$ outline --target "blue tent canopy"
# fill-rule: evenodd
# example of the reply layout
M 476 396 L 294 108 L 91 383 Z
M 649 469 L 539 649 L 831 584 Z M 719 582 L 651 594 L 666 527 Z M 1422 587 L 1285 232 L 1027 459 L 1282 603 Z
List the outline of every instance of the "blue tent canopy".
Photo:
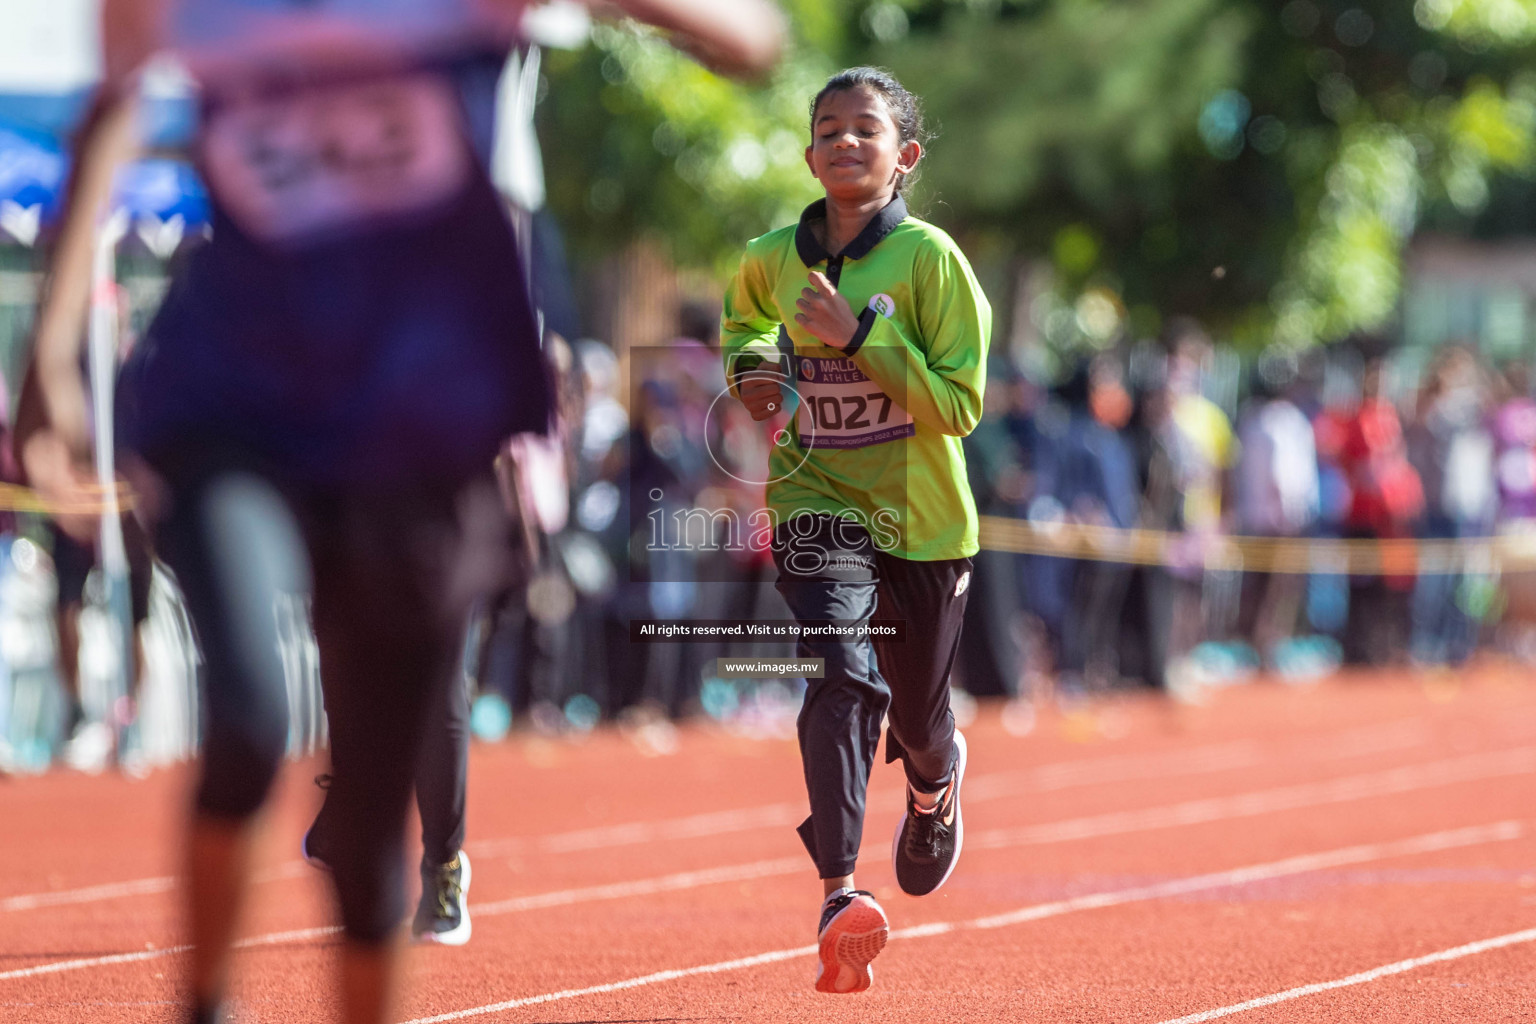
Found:
M 0 92 L 0 124 L 32 136 L 48 140 L 58 147 L 75 130 L 85 115 L 92 95 L 91 87 L 56 93 Z M 188 146 L 193 136 L 198 115 L 196 102 L 190 96 L 153 96 L 143 99 L 140 110 L 140 124 L 147 144 L 158 149 L 171 149 Z
M 9 201 L 24 209 L 41 206 L 45 219 L 54 213 L 65 178 L 66 160 L 62 153 L 46 141 L 0 125 L 0 202 Z
M 115 205 L 135 219 L 151 215 L 163 221 L 180 216 L 189 227 L 207 224 L 209 217 L 209 202 L 206 190 L 188 163 L 166 159 L 146 159 L 131 165 L 120 172 L 116 185 Z
M 119 172 L 113 204 L 134 219 L 154 217 L 164 221 L 180 216 L 189 228 L 200 227 L 209 221 L 209 202 L 206 190 L 187 162 L 158 158 L 138 161 Z M 46 225 L 57 217 L 68 168 L 68 158 L 52 141 L 35 133 L 0 124 L 0 203 L 10 202 L 25 211 L 40 208 L 40 221 Z

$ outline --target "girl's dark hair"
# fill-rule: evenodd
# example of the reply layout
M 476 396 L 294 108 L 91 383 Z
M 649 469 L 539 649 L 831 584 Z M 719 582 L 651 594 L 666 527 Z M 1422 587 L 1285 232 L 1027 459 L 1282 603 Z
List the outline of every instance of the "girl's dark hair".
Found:
M 898 132 L 900 144 L 916 141 L 926 146 L 930 137 L 925 127 L 923 115 L 919 101 L 889 72 L 875 67 L 861 66 L 844 70 L 833 76 L 817 94 L 810 105 L 811 128 L 814 136 L 816 113 L 820 104 L 829 94 L 864 87 L 880 95 L 885 101 Z M 897 183 L 897 191 L 901 192 L 917 178 L 919 172 L 915 169 L 911 174 L 902 176 Z

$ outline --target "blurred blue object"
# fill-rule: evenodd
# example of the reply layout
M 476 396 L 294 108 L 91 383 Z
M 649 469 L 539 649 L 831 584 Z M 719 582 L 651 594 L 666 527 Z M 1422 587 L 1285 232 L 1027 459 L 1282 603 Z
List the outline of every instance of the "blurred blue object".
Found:
M 705 680 L 702 686 L 700 698 L 703 709 L 708 716 L 717 721 L 723 721 L 732 717 L 739 708 L 739 697 L 736 685 L 732 681 L 716 677 L 712 677 Z
M 115 198 L 117 206 L 135 219 L 152 216 L 165 222 L 180 215 L 188 227 L 201 226 L 209 221 L 210 204 L 206 190 L 189 165 L 179 161 L 164 159 L 147 159 L 131 165 L 119 173 Z
M 1336 635 L 1343 631 L 1348 616 L 1349 590 L 1348 577 L 1337 574 L 1313 574 L 1308 577 L 1306 607 L 1308 621 L 1312 628 L 1323 633 Z
M 564 712 L 567 722 L 574 731 L 584 733 L 592 731 L 601 719 L 601 708 L 590 695 L 579 693 L 570 697 L 565 703 Z
M 23 133 L 49 139 L 58 149 L 78 127 L 89 106 L 92 89 L 87 87 L 63 92 L 0 92 L 0 124 Z M 198 117 L 197 103 L 191 95 L 156 95 L 145 98 L 140 109 L 140 125 L 145 144 L 152 149 L 180 148 L 188 145 L 193 136 Z
M 40 139 L 45 139 L 56 148 L 62 148 L 63 141 L 84 115 L 89 98 L 89 91 L 85 89 L 56 93 L 0 92 L 0 126 Z
M 9 202 L 26 211 L 40 206 L 42 217 L 47 218 L 56 206 L 65 177 L 66 160 L 62 152 L 40 137 L 14 130 L 0 124 L 0 202 Z M 31 239 L 20 239 L 30 244 Z
M 1206 641 L 1197 645 L 1189 656 L 1202 674 L 1207 685 L 1231 685 L 1247 681 L 1257 672 L 1260 666 L 1260 657 L 1248 644 L 1237 641 L 1224 642 Z
M 0 201 L 10 215 L 0 222 L 0 227 L 24 244 L 33 245 L 39 225 L 49 223 L 57 216 L 68 169 L 67 156 L 42 133 L 24 131 L 0 125 Z M 152 217 L 162 222 L 181 217 L 187 230 L 208 224 L 210 207 L 206 190 L 188 163 L 156 157 L 139 161 L 120 171 L 115 198 L 118 208 L 125 210 L 134 221 Z
M 511 709 L 505 699 L 494 693 L 480 694 L 474 701 L 471 710 L 471 730 L 476 737 L 484 741 L 495 742 L 504 739 L 511 727 L 512 717 Z
M 1319 681 L 1336 670 L 1342 662 L 1342 649 L 1338 642 L 1327 636 L 1290 637 L 1276 645 L 1273 659 L 1276 672 L 1283 682 L 1300 685 Z

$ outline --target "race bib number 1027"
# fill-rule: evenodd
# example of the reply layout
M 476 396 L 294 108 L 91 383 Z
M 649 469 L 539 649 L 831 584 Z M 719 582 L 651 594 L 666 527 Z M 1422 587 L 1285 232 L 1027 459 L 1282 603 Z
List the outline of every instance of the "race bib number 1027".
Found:
M 286 96 L 235 101 L 215 112 L 204 133 L 204 163 L 216 196 L 242 228 L 268 241 L 297 241 L 314 234 L 429 208 L 452 197 L 464 186 L 470 166 L 457 96 L 450 84 L 434 75 L 419 75 L 312 88 Z
M 913 418 L 865 374 L 851 359 L 800 357 L 798 363 L 795 386 L 800 396 L 796 425 L 802 443 L 809 448 L 859 448 L 914 436 L 915 428 Z

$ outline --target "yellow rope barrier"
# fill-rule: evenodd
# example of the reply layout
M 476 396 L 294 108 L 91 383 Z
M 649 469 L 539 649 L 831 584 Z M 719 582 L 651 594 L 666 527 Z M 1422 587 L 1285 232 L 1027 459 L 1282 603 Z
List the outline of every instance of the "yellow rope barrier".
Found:
M 17 485 L 0 484 L 0 511 L 11 511 L 50 515 L 101 515 L 107 508 L 106 491 L 98 486 L 87 487 L 88 498 L 75 502 L 56 502 L 50 501 L 31 489 Z M 135 506 L 131 489 L 125 484 L 115 485 L 115 489 L 119 511 L 129 511 Z
M 1536 533 L 1522 533 L 1461 540 L 1370 539 L 1356 540 L 1207 535 L 1060 522 L 1041 523 L 1017 518 L 981 516 L 980 541 L 987 550 L 1133 565 L 1198 568 L 1209 570 L 1302 574 L 1402 575 L 1467 572 L 1508 572 L 1536 570 Z M 0 483 L 0 510 L 52 515 L 100 515 L 107 507 L 104 490 L 90 487 L 93 497 L 74 503 L 52 503 L 31 489 Z M 134 507 L 134 496 L 125 483 L 116 485 L 118 507 L 126 512 Z
M 1296 574 L 1324 573 L 1406 575 L 1415 574 L 1536 570 L 1536 534 L 1521 533 L 1462 540 L 1422 540 L 1408 539 L 1354 540 L 1201 535 L 1067 523 L 1044 523 L 985 515 L 981 519 L 981 544 L 989 550 L 1128 564 Z

